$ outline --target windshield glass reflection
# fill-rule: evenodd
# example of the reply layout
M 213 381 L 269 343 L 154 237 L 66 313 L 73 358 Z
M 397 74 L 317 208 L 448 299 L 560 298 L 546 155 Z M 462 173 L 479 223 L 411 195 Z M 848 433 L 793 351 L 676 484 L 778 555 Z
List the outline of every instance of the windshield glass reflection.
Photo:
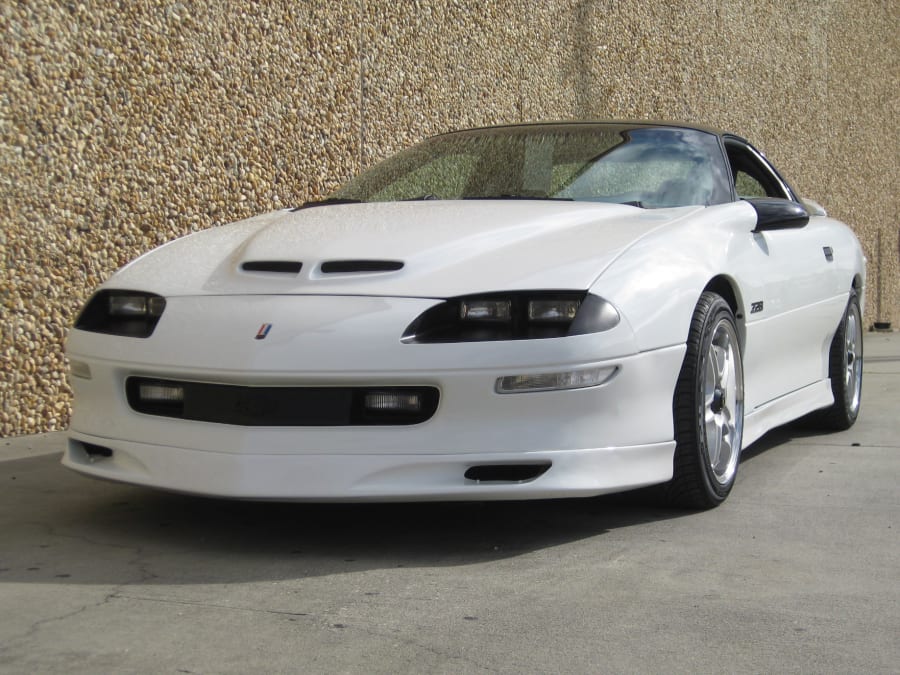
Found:
M 444 199 L 538 199 L 604 202 L 654 208 L 717 204 L 730 200 L 727 173 L 717 136 L 703 131 L 670 127 L 641 127 L 607 124 L 562 124 L 480 129 L 437 136 L 374 165 L 331 195 L 329 200 L 364 201 L 390 201 Z

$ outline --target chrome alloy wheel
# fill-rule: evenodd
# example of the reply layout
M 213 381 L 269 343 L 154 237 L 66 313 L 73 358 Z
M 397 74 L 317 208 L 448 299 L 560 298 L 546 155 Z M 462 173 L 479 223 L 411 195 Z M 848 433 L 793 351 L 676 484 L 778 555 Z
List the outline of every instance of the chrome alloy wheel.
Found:
M 854 414 L 858 411 L 860 402 L 863 368 L 862 341 L 862 324 L 858 305 L 852 303 L 848 309 L 845 332 L 845 390 L 849 395 L 848 408 Z
M 721 485 L 726 485 L 732 480 L 737 469 L 741 448 L 744 398 L 743 385 L 743 373 L 736 333 L 731 322 L 721 318 L 713 329 L 712 338 L 708 349 L 703 384 L 703 406 L 704 426 L 709 465 L 715 480 Z

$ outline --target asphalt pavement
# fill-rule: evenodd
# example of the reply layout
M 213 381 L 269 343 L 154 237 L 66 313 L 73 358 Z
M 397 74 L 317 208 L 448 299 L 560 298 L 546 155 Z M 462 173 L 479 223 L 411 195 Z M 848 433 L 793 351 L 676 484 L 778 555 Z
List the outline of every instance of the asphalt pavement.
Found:
M 88 479 L 59 465 L 64 433 L 0 439 L 0 673 L 716 673 L 898 673 L 900 663 L 900 334 L 867 334 L 863 404 L 858 424 L 846 432 L 820 435 L 795 424 L 770 433 L 744 453 L 734 493 L 721 508 L 699 513 L 663 509 L 639 495 L 520 503 L 329 505 L 253 503 L 189 497 Z

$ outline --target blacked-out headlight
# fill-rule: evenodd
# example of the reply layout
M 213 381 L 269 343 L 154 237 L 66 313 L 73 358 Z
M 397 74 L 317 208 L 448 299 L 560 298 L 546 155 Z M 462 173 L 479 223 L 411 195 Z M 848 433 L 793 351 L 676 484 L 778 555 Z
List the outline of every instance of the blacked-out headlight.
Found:
M 162 296 L 145 292 L 121 290 L 102 290 L 95 294 L 88 302 L 76 320 L 75 328 L 87 331 L 131 337 L 146 338 L 152 334 L 165 308 L 166 302 Z
M 597 296 L 581 291 L 526 291 L 510 293 L 491 293 L 449 299 L 429 309 L 417 318 L 404 332 L 402 341 L 408 343 L 428 343 L 539 339 L 553 338 L 605 331 L 617 326 L 621 317 L 611 303 Z

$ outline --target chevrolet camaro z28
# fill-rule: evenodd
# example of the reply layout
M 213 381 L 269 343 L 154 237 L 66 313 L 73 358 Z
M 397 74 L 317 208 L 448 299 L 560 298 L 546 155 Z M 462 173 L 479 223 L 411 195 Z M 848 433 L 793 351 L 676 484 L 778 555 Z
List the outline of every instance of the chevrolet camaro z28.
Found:
M 194 494 L 276 500 L 486 500 L 591 496 L 654 484 L 674 504 L 706 509 L 722 502 L 733 487 L 741 451 L 772 428 L 807 414 L 823 428 L 845 429 L 855 422 L 860 406 L 865 259 L 855 235 L 816 204 L 801 199 L 762 154 L 741 137 L 700 127 L 664 123 L 588 122 L 528 124 L 466 130 L 433 137 L 372 166 L 324 200 L 189 235 L 150 252 L 117 272 L 86 302 L 66 343 L 75 401 L 64 465 L 91 476 Z

